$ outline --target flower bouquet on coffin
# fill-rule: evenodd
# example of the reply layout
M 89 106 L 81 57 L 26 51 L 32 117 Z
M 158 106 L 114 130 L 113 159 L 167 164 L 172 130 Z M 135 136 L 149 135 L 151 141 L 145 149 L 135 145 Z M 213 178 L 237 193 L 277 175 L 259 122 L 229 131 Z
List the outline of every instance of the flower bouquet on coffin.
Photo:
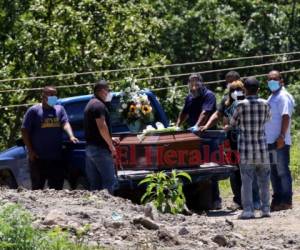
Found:
M 135 133 L 140 132 L 149 124 L 154 121 L 154 116 L 151 104 L 146 94 L 142 93 L 138 86 L 133 82 L 130 87 L 128 87 L 121 93 L 120 102 L 120 111 L 130 131 Z

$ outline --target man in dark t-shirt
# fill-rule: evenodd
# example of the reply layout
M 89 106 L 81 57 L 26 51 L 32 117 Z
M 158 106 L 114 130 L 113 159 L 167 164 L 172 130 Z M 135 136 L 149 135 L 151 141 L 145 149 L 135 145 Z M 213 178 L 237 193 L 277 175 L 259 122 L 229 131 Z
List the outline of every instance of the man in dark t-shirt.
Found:
M 96 190 L 107 189 L 112 195 L 114 191 L 117 183 L 115 173 L 113 157 L 116 155 L 116 152 L 111 134 L 110 115 L 106 104 L 111 101 L 111 94 L 107 83 L 104 79 L 94 85 L 94 96 L 88 103 L 84 112 L 84 127 L 86 142 L 86 173 L 90 186 L 90 190 Z
M 43 189 L 47 179 L 49 188 L 62 189 L 64 180 L 64 167 L 62 161 L 62 144 L 63 130 L 68 134 L 70 141 L 74 143 L 78 142 L 77 138 L 74 137 L 65 109 L 60 105 L 56 105 L 57 100 L 55 87 L 51 86 L 46 86 L 42 92 L 42 103 L 33 106 L 28 109 L 24 117 L 21 131 L 23 140 L 27 148 L 32 185 L 32 189 Z
M 204 125 L 208 120 L 211 115 L 215 112 L 216 108 L 216 99 L 214 93 L 206 88 L 204 85 L 202 76 L 199 74 L 191 74 L 188 81 L 189 93 L 185 100 L 184 106 L 182 110 L 179 115 L 176 126 L 177 124 L 178 128 L 183 122 L 187 121 L 191 131 L 194 132 L 198 131 L 200 127 Z M 221 200 L 219 191 L 218 180 L 212 180 L 212 198 L 213 202 L 212 209 L 221 209 Z M 210 148 L 211 153 L 217 149 L 218 145 L 212 144 L 211 143 Z M 200 149 L 202 152 L 203 144 L 201 144 Z
M 216 110 L 216 99 L 214 93 L 206 88 L 203 83 L 203 77 L 199 74 L 191 74 L 189 78 L 188 87 L 189 85 L 189 94 L 185 100 L 184 106 L 178 117 L 177 124 L 178 128 L 186 120 L 189 126 L 190 126 L 192 131 L 196 131 L 199 130 L 199 127 L 204 125 L 207 121 L 212 113 Z

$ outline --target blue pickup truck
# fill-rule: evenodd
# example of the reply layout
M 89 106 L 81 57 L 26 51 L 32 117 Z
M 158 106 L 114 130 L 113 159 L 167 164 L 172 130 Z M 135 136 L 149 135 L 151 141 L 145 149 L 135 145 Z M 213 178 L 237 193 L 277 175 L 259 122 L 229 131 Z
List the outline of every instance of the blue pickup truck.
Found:
M 119 164 L 117 170 L 117 174 L 120 185 L 120 190 L 133 190 L 136 192 L 138 182 L 146 176 L 150 172 L 162 170 L 169 172 L 173 169 L 183 170 L 187 172 L 191 175 L 193 182 L 186 187 L 194 192 L 200 188 L 194 188 L 197 184 L 210 183 L 212 179 L 226 179 L 235 169 L 235 167 L 227 164 L 218 164 L 213 162 L 207 161 L 200 165 L 182 164 L 184 165 L 157 164 L 153 163 L 144 167 L 138 160 L 133 165 Z M 67 113 L 75 135 L 81 141 L 77 144 L 72 144 L 68 142 L 67 137 L 64 138 L 64 158 L 67 168 L 66 179 L 72 189 L 78 188 L 79 185 L 86 187 L 86 183 L 84 175 L 85 161 L 84 162 L 85 150 L 85 146 L 83 126 L 83 119 L 84 109 L 87 103 L 91 99 L 91 95 L 78 96 L 60 99 L 59 103 L 65 107 Z M 26 153 L 26 148 L 21 140 L 17 140 L 17 145 L 0 153 L 0 185 L 12 188 L 16 188 L 20 186 L 27 188 L 31 188 Z M 150 142 L 145 141 L 143 145 L 151 148 L 153 153 L 158 146 L 160 148 L 173 146 L 177 149 L 184 149 L 187 147 L 198 147 L 198 144 L 222 144 L 225 138 L 224 132 L 220 131 L 209 131 L 196 135 L 186 131 L 175 132 L 164 135 L 152 136 Z M 121 143 L 129 138 L 136 138 L 136 134 L 130 132 L 119 113 L 120 97 L 119 93 L 114 93 L 110 108 L 113 134 L 121 139 Z M 149 91 L 145 91 L 151 104 L 154 114 L 155 119 L 152 125 L 155 126 L 156 121 L 162 123 L 165 127 L 169 127 L 169 121 L 165 113 L 155 95 Z M 130 146 L 123 142 L 123 147 Z

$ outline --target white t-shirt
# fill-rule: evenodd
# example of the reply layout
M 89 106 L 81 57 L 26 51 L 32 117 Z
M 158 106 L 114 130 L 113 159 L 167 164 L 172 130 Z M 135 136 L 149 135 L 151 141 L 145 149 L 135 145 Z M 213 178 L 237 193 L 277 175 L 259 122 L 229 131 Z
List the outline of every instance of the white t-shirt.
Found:
M 268 145 L 273 143 L 277 140 L 280 135 L 281 131 L 282 117 L 284 115 L 289 115 L 290 119 L 288 129 L 285 135 L 285 144 L 290 145 L 291 145 L 291 133 L 290 135 L 291 120 L 292 114 L 294 110 L 295 103 L 294 99 L 291 94 L 288 93 L 284 87 L 282 87 L 281 90 L 276 93 L 271 95 L 268 99 L 268 102 L 271 108 L 271 111 L 272 117 L 270 121 L 266 123 L 265 127 L 265 131 Z

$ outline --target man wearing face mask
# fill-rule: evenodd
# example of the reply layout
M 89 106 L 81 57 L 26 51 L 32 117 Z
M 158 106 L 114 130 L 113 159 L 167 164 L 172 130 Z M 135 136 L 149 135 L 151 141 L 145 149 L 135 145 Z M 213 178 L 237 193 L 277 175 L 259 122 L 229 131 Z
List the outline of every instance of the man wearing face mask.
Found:
M 216 99 L 214 93 L 206 88 L 204 85 L 202 76 L 199 74 L 191 74 L 188 81 L 189 95 L 186 97 L 184 106 L 182 110 L 179 115 L 176 125 L 179 127 L 183 122 L 187 121 L 188 125 L 190 126 L 192 131 L 198 131 L 200 126 L 204 125 L 207 121 L 211 115 L 216 109 Z
M 28 109 L 24 117 L 21 131 L 23 140 L 27 148 L 32 186 L 32 190 L 43 189 L 47 179 L 49 188 L 60 190 L 63 186 L 65 170 L 62 160 L 62 142 L 63 130 L 67 133 L 71 142 L 77 143 L 78 139 L 73 134 L 65 109 L 61 105 L 57 105 L 57 92 L 54 86 L 45 86 L 42 91 L 42 103 L 35 105 Z
M 112 194 L 113 194 L 117 184 L 117 180 L 115 174 L 114 163 L 113 159 L 116 155 L 116 150 L 113 143 L 118 143 L 118 140 L 112 138 L 111 132 L 110 115 L 107 105 L 112 99 L 108 84 L 104 79 L 94 85 L 94 96 L 88 103 L 84 112 L 84 127 L 86 142 L 86 173 L 90 186 L 90 190 L 96 190 L 107 189 Z
M 266 124 L 265 129 L 268 144 L 270 152 L 271 170 L 271 180 L 273 192 L 273 197 L 271 205 L 271 210 L 274 211 L 283 210 L 292 208 L 292 179 L 289 167 L 291 138 L 290 130 L 291 124 L 291 119 L 295 104 L 294 98 L 290 95 L 284 87 L 283 80 L 279 71 L 273 70 L 268 75 L 268 88 L 272 93 L 268 100 L 268 102 L 271 108 L 272 115 L 272 119 Z
M 199 130 L 200 126 L 203 126 L 216 109 L 216 99 L 214 93 L 206 88 L 204 85 L 202 76 L 199 74 L 191 74 L 188 81 L 189 95 L 186 97 L 184 106 L 179 115 L 179 117 L 176 124 L 178 128 L 183 122 L 187 121 L 188 125 L 190 126 L 189 130 L 195 132 Z M 212 182 L 212 198 L 213 202 L 212 209 L 221 209 L 221 199 L 219 193 L 218 181 L 214 180 Z M 213 145 L 210 149 L 211 153 L 212 152 L 217 149 L 217 145 Z

